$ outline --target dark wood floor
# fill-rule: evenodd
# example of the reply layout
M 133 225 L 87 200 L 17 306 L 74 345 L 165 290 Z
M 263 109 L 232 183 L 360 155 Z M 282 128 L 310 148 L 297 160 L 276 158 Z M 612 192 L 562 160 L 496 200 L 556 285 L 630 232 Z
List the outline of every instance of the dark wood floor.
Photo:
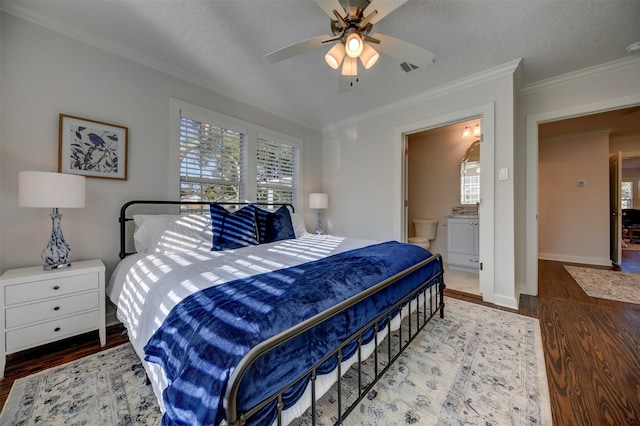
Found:
M 554 425 L 640 425 L 640 305 L 630 304 L 592 298 L 586 295 L 565 270 L 560 262 L 539 261 L 539 297 L 521 296 L 519 313 L 539 319 L 541 328 Z M 3 406 L 14 379 L 125 343 L 127 339 L 118 325 L 108 329 L 107 344 L 103 349 L 99 345 L 96 332 L 36 349 L 8 356 L 5 378 L 0 382 L 0 406 Z M 622 271 L 640 272 L 640 252 L 626 252 L 622 265 Z M 478 298 L 456 292 L 447 292 L 448 296 L 483 304 Z

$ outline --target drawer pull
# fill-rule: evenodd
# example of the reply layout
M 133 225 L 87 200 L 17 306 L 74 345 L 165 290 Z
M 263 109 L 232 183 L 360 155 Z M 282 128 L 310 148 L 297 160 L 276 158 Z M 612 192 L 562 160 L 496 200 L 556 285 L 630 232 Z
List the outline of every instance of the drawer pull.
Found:
M 57 285 L 53 287 L 53 290 L 58 290 L 61 288 L 59 287 L 61 286 Z
M 60 327 L 56 327 L 54 330 L 56 332 L 58 332 L 62 329 Z
M 55 308 L 54 306 L 54 311 L 57 311 L 61 309 L 59 308 L 61 307 L 57 306 Z

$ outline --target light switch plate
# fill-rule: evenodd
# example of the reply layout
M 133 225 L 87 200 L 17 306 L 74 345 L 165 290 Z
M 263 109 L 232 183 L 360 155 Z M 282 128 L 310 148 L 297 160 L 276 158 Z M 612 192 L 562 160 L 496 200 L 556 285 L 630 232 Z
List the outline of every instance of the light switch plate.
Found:
M 503 168 L 499 170 L 499 180 L 504 181 L 509 179 L 509 169 L 507 168 Z

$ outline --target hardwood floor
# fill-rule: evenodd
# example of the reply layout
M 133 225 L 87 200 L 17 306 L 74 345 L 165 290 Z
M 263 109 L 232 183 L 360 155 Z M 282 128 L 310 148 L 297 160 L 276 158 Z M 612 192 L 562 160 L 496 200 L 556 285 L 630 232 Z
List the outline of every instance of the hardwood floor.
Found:
M 640 425 L 640 305 L 631 304 L 592 298 L 586 295 L 565 270 L 560 262 L 539 261 L 539 297 L 521 296 L 518 313 L 540 319 L 541 328 L 554 425 Z M 124 343 L 128 340 L 118 325 L 108 329 L 107 346 L 100 348 L 96 332 L 9 356 L 4 378 L 0 383 L 0 406 L 3 406 L 12 384 L 15 379 Z M 632 271 L 640 264 L 640 252 L 635 252 L 630 262 L 623 262 L 622 269 Z M 448 296 L 486 305 L 476 297 L 469 297 L 462 293 L 446 291 Z

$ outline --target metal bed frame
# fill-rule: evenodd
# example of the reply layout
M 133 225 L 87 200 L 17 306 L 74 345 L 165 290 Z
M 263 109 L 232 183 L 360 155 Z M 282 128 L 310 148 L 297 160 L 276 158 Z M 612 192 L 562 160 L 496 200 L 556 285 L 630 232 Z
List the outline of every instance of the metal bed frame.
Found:
M 242 358 L 230 377 L 225 394 L 227 403 L 226 420 L 230 426 L 241 426 L 261 409 L 275 400 L 277 408 L 277 425 L 282 426 L 283 395 L 288 389 L 310 374 L 311 380 L 311 417 L 312 425 L 316 424 L 317 419 L 316 404 L 316 372 L 319 366 L 333 356 L 337 354 L 337 382 L 332 385 L 337 388 L 337 416 L 336 425 L 340 425 L 343 421 L 355 408 L 437 312 L 444 318 L 444 272 L 441 254 L 436 254 L 422 261 L 352 297 L 266 340 L 254 347 Z M 438 272 L 377 316 L 349 337 L 336 348 L 308 370 L 291 380 L 287 385 L 246 412 L 240 413 L 237 406 L 237 398 L 241 382 L 245 374 L 256 360 L 279 346 L 384 289 L 433 262 L 438 262 L 440 267 Z M 356 370 L 358 389 L 357 398 L 344 408 L 342 390 L 344 378 L 341 366 L 343 347 L 357 340 L 357 360 L 351 368 Z M 133 219 L 125 217 L 127 208 L 136 204 L 173 205 L 208 205 L 208 202 L 153 201 L 138 200 L 128 202 L 122 206 L 120 216 L 121 244 L 120 258 L 127 257 L 125 237 L 125 223 Z M 373 326 L 374 331 L 373 370 L 373 379 L 368 383 L 363 383 L 363 365 L 362 350 L 363 334 Z M 392 345 L 391 319 L 406 305 L 411 306 L 411 301 L 415 302 L 415 311 L 409 310 L 409 314 L 395 333 L 398 339 L 398 345 Z M 385 317 L 387 321 L 386 352 L 386 364 L 379 356 L 380 343 L 378 335 L 380 330 L 378 325 Z M 286 205 L 294 211 L 290 204 L 253 203 L 258 205 L 273 206 Z M 246 205 L 251 203 L 240 203 L 230 202 L 218 204 L 229 205 Z M 403 339 L 403 330 L 407 331 L 408 336 Z

